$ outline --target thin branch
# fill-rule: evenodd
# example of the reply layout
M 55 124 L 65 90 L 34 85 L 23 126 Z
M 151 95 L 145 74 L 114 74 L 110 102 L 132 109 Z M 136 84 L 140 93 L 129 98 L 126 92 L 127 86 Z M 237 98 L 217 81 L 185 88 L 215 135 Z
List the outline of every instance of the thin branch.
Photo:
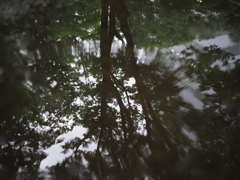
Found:
M 97 128 L 97 126 L 94 127 L 94 128 L 85 135 L 83 139 L 80 140 L 78 146 L 75 148 L 74 153 L 76 153 L 79 148 L 84 141 L 90 137 Z
M 113 75 L 111 75 L 111 76 L 115 82 L 115 83 L 119 85 L 118 87 L 123 91 L 124 91 L 127 98 L 129 108 L 132 110 L 133 110 L 131 106 L 130 100 L 128 99 L 130 99 L 128 95 L 127 91 L 123 84 Z

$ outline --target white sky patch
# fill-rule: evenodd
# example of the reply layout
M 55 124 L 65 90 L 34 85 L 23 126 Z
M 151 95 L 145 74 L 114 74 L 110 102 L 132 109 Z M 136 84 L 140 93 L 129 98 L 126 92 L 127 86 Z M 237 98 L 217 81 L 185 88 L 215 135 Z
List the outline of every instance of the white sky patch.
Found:
M 62 153 L 63 149 L 60 147 L 66 143 L 67 142 L 75 138 L 76 137 L 83 138 L 83 135 L 86 131 L 86 129 L 80 126 L 76 126 L 78 127 L 74 127 L 72 131 L 59 136 L 58 139 L 64 138 L 64 141 L 58 144 L 55 144 L 53 145 L 49 148 L 45 150 L 45 154 L 46 153 L 49 155 L 41 162 L 40 167 L 41 170 L 45 169 L 48 166 L 52 166 L 58 163 L 58 162 L 62 162 L 64 159 L 72 154 L 72 151 L 69 150 L 69 152 L 65 154 Z M 97 145 L 92 143 L 88 148 L 89 151 L 93 151 L 96 149 Z M 82 149 L 84 148 L 79 148 Z
M 61 127 L 66 127 L 70 128 L 73 124 L 73 115 L 70 115 L 66 117 L 61 117 L 61 122 L 60 121 L 56 124 L 52 124 L 49 126 L 39 126 L 38 129 L 41 130 L 42 130 L 46 131 L 51 129 L 53 130 L 57 130 Z M 53 120 L 60 120 L 56 118 L 54 113 L 50 113 L 47 111 L 41 114 L 43 119 L 44 119 L 45 122 L 48 122 L 50 117 Z M 45 110 L 45 107 L 44 108 Z
M 138 49 L 136 53 L 137 55 L 137 63 L 141 63 L 148 64 L 154 60 L 155 59 L 156 59 L 157 54 L 159 50 L 160 49 L 155 48 L 154 50 L 151 50 L 147 48 L 140 48 L 142 49 Z
M 72 55 L 77 56 L 77 51 L 75 47 L 73 46 L 71 46 Z M 71 65 L 71 64 L 70 63 L 70 65 Z
M 96 78 L 92 77 L 94 76 L 91 76 L 87 77 L 79 77 L 79 81 L 86 83 L 85 84 L 85 85 L 90 86 L 96 86 L 97 82 Z
M 226 34 L 224 35 L 218 36 L 214 38 L 206 40 L 202 40 L 202 41 L 195 40 L 195 41 L 203 46 L 210 46 L 215 44 L 216 45 L 221 48 L 223 48 L 236 45 L 237 43 L 232 41 L 229 37 L 228 34 Z
M 94 76 L 89 76 L 88 79 L 90 82 L 95 82 L 96 83 L 97 82 L 96 78 L 92 77 Z
M 240 59 L 240 55 L 238 55 L 234 57 L 236 58 L 234 59 Z
M 87 33 L 88 32 L 90 33 L 94 31 L 94 29 L 87 29 Z
M 82 102 L 81 97 L 76 97 L 74 102 L 73 103 L 73 104 L 84 105 L 83 100 Z
M 23 55 L 27 55 L 28 54 L 26 50 L 20 50 L 19 53 Z
M 171 48 L 171 52 L 176 53 L 174 52 L 179 53 L 187 48 L 186 47 L 185 45 L 176 45 L 178 46 L 174 46 Z
M 173 72 L 175 70 L 176 70 L 181 66 L 182 66 L 183 63 L 179 61 L 175 61 L 172 67 Z
M 77 40 L 80 41 L 81 41 L 81 38 L 80 37 L 76 37 Z
M 179 111 L 185 112 L 185 113 L 189 111 L 189 109 L 185 107 L 181 106 L 179 107 Z
M 112 102 L 114 103 L 109 103 L 107 104 L 108 106 L 113 108 L 117 110 L 119 112 L 120 112 L 120 108 L 117 102 L 117 101 Z
M 146 124 L 146 122 L 144 121 L 142 121 L 138 123 L 137 133 L 138 133 L 145 136 L 147 135 Z
M 74 60 L 74 62 L 79 62 L 77 61 L 81 60 L 81 57 L 75 57 Z
M 233 63 L 236 61 L 228 61 L 228 64 L 227 65 L 223 65 L 223 61 L 219 60 L 218 60 L 214 62 L 210 65 L 211 68 L 218 67 L 219 67 L 221 71 L 226 71 L 231 70 L 235 68 L 235 64 Z
M 84 68 L 82 67 L 81 67 L 77 69 L 77 72 L 82 73 L 84 72 Z
M 201 110 L 203 109 L 203 103 L 200 99 L 196 97 L 192 91 L 188 89 L 183 89 L 185 90 L 182 90 L 179 94 L 180 97 L 186 102 L 190 104 L 195 108 Z
M 134 85 L 136 83 L 135 79 L 131 77 L 130 79 L 129 77 L 129 80 L 125 82 L 126 87 L 127 86 L 131 86 L 130 87 Z
M 70 63 L 70 66 L 74 68 L 77 66 L 75 63 Z
M 85 40 L 81 42 L 83 43 L 82 46 L 84 48 L 83 52 L 86 51 L 86 53 L 95 53 L 93 54 L 97 57 L 100 57 L 100 41 Z
M 202 93 L 210 95 L 216 94 L 216 93 L 212 88 L 212 86 L 209 90 L 203 91 L 202 92 Z
M 56 83 L 58 82 L 54 81 L 49 85 L 53 88 L 58 84 Z
M 137 53 L 137 59 L 142 62 L 143 61 L 145 60 L 146 56 L 145 52 L 143 48 L 142 48 L 138 50 Z
M 190 139 L 196 142 L 197 138 L 195 134 L 191 131 L 184 127 L 181 128 L 183 134 L 185 135 Z

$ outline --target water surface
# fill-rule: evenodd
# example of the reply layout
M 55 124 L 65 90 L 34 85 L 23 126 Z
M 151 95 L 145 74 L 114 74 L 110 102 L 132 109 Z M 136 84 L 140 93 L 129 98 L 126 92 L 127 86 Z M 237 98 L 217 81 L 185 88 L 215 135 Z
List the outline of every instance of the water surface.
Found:
M 0 6 L 0 167 L 0 180 L 20 180 L 51 179 L 55 180 L 106 179 L 149 179 L 181 179 L 185 180 L 206 179 L 239 179 L 240 157 L 240 85 L 239 46 L 240 24 L 239 19 L 240 5 L 238 1 L 188 1 L 137 0 L 125 1 L 121 0 L 83 1 L 64 0 L 56 1 L 28 0 L 22 1 L 1 1 Z

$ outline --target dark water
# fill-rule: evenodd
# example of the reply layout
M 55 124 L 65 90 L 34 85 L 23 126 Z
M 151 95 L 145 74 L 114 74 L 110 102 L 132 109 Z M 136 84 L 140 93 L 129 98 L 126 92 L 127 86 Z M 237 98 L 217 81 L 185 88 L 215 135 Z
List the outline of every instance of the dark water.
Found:
M 206 180 L 240 180 L 240 66 L 238 58 L 240 58 L 240 4 L 238 0 L 225 1 L 219 0 L 205 1 L 179 0 L 133 0 L 129 1 L 115 0 L 91 0 L 87 1 L 55 0 L 28 0 L 20 1 L 6 0 L 0 2 L 0 149 L 0 180 L 61 180 L 100 179 L 117 180 L 128 179 L 151 180 L 159 179 Z

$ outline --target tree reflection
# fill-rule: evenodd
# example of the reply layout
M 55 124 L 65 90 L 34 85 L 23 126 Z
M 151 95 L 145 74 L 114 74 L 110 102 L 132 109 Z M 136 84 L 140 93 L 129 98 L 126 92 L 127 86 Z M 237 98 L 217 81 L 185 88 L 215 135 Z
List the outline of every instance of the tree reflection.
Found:
M 233 55 L 222 50 L 216 46 L 205 47 L 202 52 L 193 47 L 190 47 L 183 52 L 186 56 L 183 60 L 185 64 L 182 68 L 184 69 L 187 75 L 195 78 L 195 81 L 200 82 L 200 86 L 198 91 L 206 93 L 204 101 L 204 108 L 201 114 L 204 129 L 197 131 L 200 145 L 200 149 L 201 159 L 205 161 L 203 168 L 205 171 L 206 175 L 213 174 L 221 176 L 222 179 L 235 179 L 239 178 L 239 173 L 235 170 L 239 167 L 238 158 L 238 145 L 232 143 L 237 143 L 238 139 L 239 125 L 238 121 L 239 119 L 239 85 L 238 87 L 239 61 Z M 197 66 L 192 66 L 192 63 L 197 64 Z M 219 179 L 219 176 L 214 178 Z
M 101 5 L 96 1 L 82 2 L 61 6 L 68 3 L 64 1 L 57 2 L 53 1 L 47 3 L 35 13 L 29 12 L 12 22 L 8 19 L 1 22 L 0 47 L 2 58 L 0 62 L 0 166 L 0 179 L 33 179 L 40 178 L 38 170 L 41 161 L 47 156 L 43 150 L 61 141 L 55 142 L 58 136 L 71 130 L 76 126 L 82 126 L 88 130 L 82 138 L 75 138 L 62 146 L 65 153 L 71 150 L 72 155 L 49 169 L 52 179 L 191 179 L 238 179 L 239 157 L 239 88 L 238 84 L 239 66 L 238 61 L 232 61 L 233 67 L 224 71 L 220 68 L 229 64 L 231 55 L 214 46 L 205 49 L 201 51 L 191 46 L 183 52 L 184 58 L 177 60 L 182 62 L 182 66 L 177 70 L 173 70 L 157 59 L 163 59 L 167 57 L 159 51 L 154 61 L 148 65 L 140 64 L 133 40 L 137 41 L 136 45 L 142 47 L 144 43 L 154 36 L 153 45 L 157 40 L 162 39 L 160 47 L 189 41 L 193 38 L 192 34 L 182 40 L 182 33 L 186 33 L 187 29 L 182 27 L 192 17 L 191 26 L 196 26 L 202 22 L 206 23 L 192 8 L 200 11 L 201 7 L 198 2 L 172 2 L 156 1 L 127 2 L 131 10 L 138 4 L 141 10 L 143 28 L 136 24 L 137 20 L 131 22 L 131 30 L 128 21 L 130 13 L 122 0 L 102 0 Z M 205 94 L 202 100 L 203 108 L 199 110 L 183 100 L 179 94 L 187 87 L 181 86 L 179 73 L 184 73 L 185 77 L 200 83 L 199 94 L 212 90 L 213 94 Z M 166 27 L 160 32 L 156 32 L 156 28 L 146 28 L 150 22 L 150 17 L 164 15 L 162 7 L 178 13 L 185 12 L 183 18 L 178 20 L 179 26 L 175 27 L 168 13 L 160 27 Z M 174 42 L 166 38 L 172 29 L 181 29 L 179 36 L 174 36 Z M 131 31 L 142 33 L 149 32 L 144 38 L 138 39 L 132 35 Z M 90 143 L 96 143 L 97 147 L 95 151 L 82 150 L 81 146 L 87 148 Z M 222 67 L 213 64 L 221 60 Z M 134 20 L 139 18 L 137 14 L 132 14 Z M 212 29 L 219 26 L 212 23 Z M 204 9 L 200 13 L 210 13 Z M 100 28 L 100 42 L 98 41 L 99 35 Z M 215 11 L 219 8 L 216 4 Z
M 1 123 L 0 128 L 0 162 L 1 166 L 0 171 L 0 179 L 15 179 L 17 171 L 20 179 L 37 179 L 39 166 L 41 162 L 46 156 L 43 150 L 55 143 L 56 137 L 65 132 L 72 129 L 72 125 L 68 124 L 68 118 L 73 115 L 77 107 L 73 102 L 76 96 L 75 88 L 79 88 L 81 84 L 78 80 L 80 76 L 74 67 L 69 64 L 74 61 L 69 43 L 71 40 L 63 42 L 53 41 L 46 41 L 45 32 L 35 28 L 36 24 L 39 15 L 35 16 L 29 16 L 35 23 L 29 24 L 28 18 L 23 19 L 27 21 L 23 23 L 21 18 L 16 21 L 1 24 L 0 47 L 1 45 L 0 78 L 0 119 Z M 31 15 L 31 12 L 26 14 Z
M 56 179 L 62 179 L 57 177 L 58 169 L 65 167 L 70 171 L 72 163 L 74 165 L 73 169 L 78 168 L 84 170 L 82 159 L 84 157 L 88 164 L 88 171 L 89 177 L 101 179 L 141 179 L 148 177 L 151 179 L 157 179 L 161 178 L 166 179 L 175 177 L 177 168 L 176 163 L 180 160 L 180 156 L 185 154 L 188 149 L 193 148 L 189 139 L 183 135 L 181 128 L 185 126 L 184 118 L 187 118 L 185 113 L 181 112 L 178 108 L 183 107 L 197 113 L 195 110 L 181 100 L 178 94 L 181 89 L 177 85 L 177 79 L 171 71 L 162 67 L 161 64 L 153 63 L 149 66 L 138 64 L 135 56 L 134 47 L 130 30 L 127 20 L 128 12 L 123 2 L 102 1 L 101 30 L 100 45 L 101 55 L 100 59 L 102 72 L 100 82 L 98 85 L 100 92 L 95 95 L 95 103 L 90 107 L 86 107 L 84 118 L 81 123 L 89 130 L 82 139 L 76 138 L 63 146 L 64 150 L 73 149 L 75 153 L 62 163 L 51 168 L 51 171 Z M 127 42 L 126 48 L 124 54 L 120 51 L 111 55 L 111 48 L 114 36 L 116 36 L 116 20 L 118 20 L 122 32 Z M 82 145 L 89 144 L 88 140 L 97 142 L 97 148 L 94 153 L 88 152 L 83 152 L 77 149 Z M 131 87 L 126 85 L 126 79 L 134 78 L 136 84 Z M 143 134 L 138 132 L 139 128 L 143 130 Z M 79 171 L 78 178 L 83 175 Z M 116 101 L 116 107 L 111 105 Z M 108 16 L 108 8 L 110 8 L 110 12 Z

